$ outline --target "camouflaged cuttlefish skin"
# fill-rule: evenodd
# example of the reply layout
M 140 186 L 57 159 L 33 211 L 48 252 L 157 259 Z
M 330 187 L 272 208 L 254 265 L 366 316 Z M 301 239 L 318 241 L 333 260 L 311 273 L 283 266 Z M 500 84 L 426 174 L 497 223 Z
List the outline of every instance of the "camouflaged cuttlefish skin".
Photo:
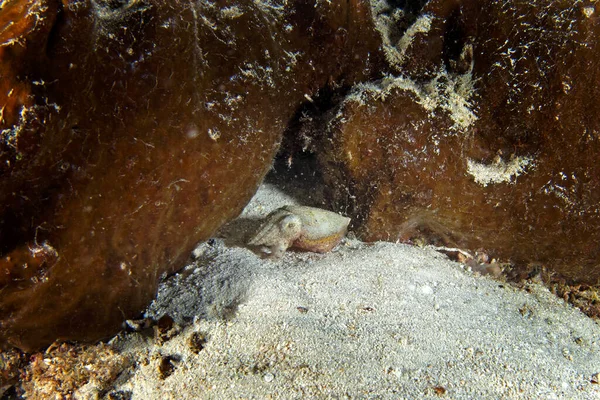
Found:
M 313 207 L 288 205 L 278 209 L 268 215 L 261 226 L 248 242 L 248 245 L 260 248 L 261 252 L 273 258 L 280 258 L 288 248 L 293 247 L 309 251 L 323 253 L 330 251 L 339 243 L 346 233 L 350 219 L 333 212 Z

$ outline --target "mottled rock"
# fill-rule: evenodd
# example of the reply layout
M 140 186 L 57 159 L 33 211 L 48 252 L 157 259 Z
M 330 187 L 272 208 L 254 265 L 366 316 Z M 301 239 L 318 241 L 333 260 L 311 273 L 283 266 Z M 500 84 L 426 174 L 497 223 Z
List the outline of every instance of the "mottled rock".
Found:
M 328 132 L 315 147 L 325 149 L 318 155 L 338 210 L 348 210 L 362 239 L 416 241 L 476 250 L 483 249 L 491 256 L 523 265 L 541 262 L 556 273 L 573 280 L 597 283 L 600 278 L 600 166 L 596 159 L 600 151 L 600 88 L 596 82 L 600 71 L 600 26 L 594 1 L 489 1 L 432 1 L 411 13 L 383 2 L 374 2 L 378 30 L 382 35 L 387 58 L 395 73 L 369 85 L 359 84 L 319 128 Z
M 338 4 L 241 1 L 223 5 L 203 1 L 113 0 L 8 0 L 0 6 L 0 222 L 0 345 L 32 350 L 58 339 L 95 340 L 116 332 L 124 319 L 135 317 L 154 296 L 159 276 L 180 269 L 194 245 L 241 211 L 270 167 L 288 120 L 305 101 L 324 87 L 348 86 L 377 76 L 383 57 L 376 49 L 380 40 L 372 26 L 369 6 L 358 1 Z

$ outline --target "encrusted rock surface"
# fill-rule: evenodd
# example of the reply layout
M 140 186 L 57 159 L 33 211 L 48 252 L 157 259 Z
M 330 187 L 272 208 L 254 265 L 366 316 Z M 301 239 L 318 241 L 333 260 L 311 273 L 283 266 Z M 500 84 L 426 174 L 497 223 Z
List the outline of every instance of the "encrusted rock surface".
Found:
M 597 283 L 600 278 L 600 167 L 596 160 L 600 150 L 599 28 L 594 1 L 448 0 L 394 2 L 382 0 L 340 2 L 238 1 L 223 5 L 200 1 L 114 0 L 8 0 L 0 9 L 0 345 L 33 350 L 59 339 L 93 340 L 115 333 L 124 319 L 135 317 L 154 296 L 159 276 L 180 269 L 192 248 L 241 211 L 272 164 L 284 135 L 286 151 L 313 150 L 336 211 L 351 216 L 360 238 L 426 242 L 480 252 L 523 266 L 538 264 L 575 281 Z
M 0 167 L 0 343 L 32 350 L 58 339 L 95 340 L 116 332 L 124 319 L 135 317 L 154 296 L 159 277 L 180 268 L 196 243 L 209 237 L 218 227 L 241 211 L 270 167 L 288 121 L 304 101 L 322 87 L 351 84 L 378 76 L 383 61 L 367 4 L 351 2 L 343 5 L 241 1 L 222 6 L 200 1 L 89 1 L 14 0 L 3 2 L 0 11 L 0 104 L 1 110 Z
M 321 140 L 315 145 L 331 194 L 341 209 L 356 217 L 358 233 L 365 240 L 420 241 L 478 251 L 524 266 L 541 263 L 560 275 L 582 282 L 597 283 L 600 277 L 600 165 L 596 160 L 600 150 L 600 103 L 596 100 L 600 94 L 597 77 L 600 72 L 600 30 L 595 3 L 583 1 L 432 1 L 412 15 L 401 36 L 396 30 L 412 14 L 376 2 L 377 26 L 383 37 L 388 60 L 397 70 L 381 81 L 359 85 L 314 129 Z

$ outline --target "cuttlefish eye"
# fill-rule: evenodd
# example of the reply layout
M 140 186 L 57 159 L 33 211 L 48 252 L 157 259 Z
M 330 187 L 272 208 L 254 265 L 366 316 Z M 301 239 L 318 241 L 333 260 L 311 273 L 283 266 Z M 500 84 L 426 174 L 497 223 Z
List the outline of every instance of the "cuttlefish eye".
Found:
M 280 223 L 280 227 L 283 232 L 287 234 L 292 234 L 299 233 L 301 229 L 301 222 L 298 216 L 293 215 L 289 215 L 282 219 Z

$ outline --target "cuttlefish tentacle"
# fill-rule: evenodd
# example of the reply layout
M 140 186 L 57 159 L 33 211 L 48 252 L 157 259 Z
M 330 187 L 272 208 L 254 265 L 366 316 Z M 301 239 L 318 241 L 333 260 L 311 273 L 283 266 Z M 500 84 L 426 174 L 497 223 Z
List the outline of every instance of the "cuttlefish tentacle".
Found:
M 290 205 L 278 209 L 268 215 L 262 225 L 250 239 L 248 245 L 260 248 L 261 252 L 275 258 L 280 258 L 288 248 L 293 247 L 309 251 L 322 253 L 330 251 L 339 243 L 346 233 L 350 219 L 330 211 L 312 207 Z

